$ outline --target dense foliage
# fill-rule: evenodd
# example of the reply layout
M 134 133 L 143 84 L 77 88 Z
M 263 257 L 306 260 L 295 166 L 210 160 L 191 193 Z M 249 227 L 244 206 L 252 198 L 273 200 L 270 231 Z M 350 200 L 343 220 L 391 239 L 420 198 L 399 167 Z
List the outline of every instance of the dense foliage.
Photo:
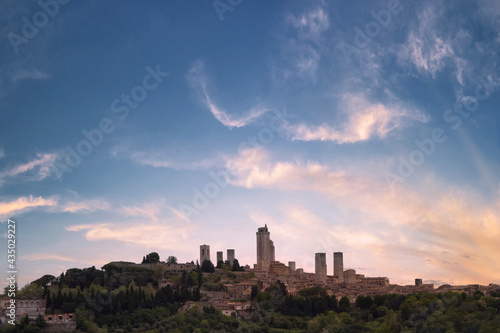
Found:
M 152 252 L 147 255 L 143 257 L 142 264 L 150 263 L 151 264 L 155 264 L 160 262 L 160 258 L 158 253 L 156 252 Z

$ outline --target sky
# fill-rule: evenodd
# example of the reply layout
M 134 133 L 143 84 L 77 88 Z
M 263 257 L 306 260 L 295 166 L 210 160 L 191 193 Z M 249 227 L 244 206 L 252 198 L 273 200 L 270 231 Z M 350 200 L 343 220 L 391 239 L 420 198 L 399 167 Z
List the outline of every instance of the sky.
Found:
M 98 267 L 117 260 L 140 262 L 145 254 L 158 251 L 161 261 L 174 254 L 181 263 L 198 260 L 200 244 L 210 244 L 213 261 L 218 250 L 234 249 L 240 264 L 256 264 L 256 229 L 267 224 L 276 248 L 276 259 L 314 273 L 314 253 L 327 252 L 327 274 L 333 274 L 333 252 L 344 252 L 344 266 L 367 276 L 388 276 L 391 283 L 412 284 L 417 277 L 434 284 L 500 283 L 500 57 L 500 2 L 493 0 L 458 1 L 364 0 L 347 3 L 340 1 L 253 1 L 243 0 L 134 2 L 43 0 L 38 2 L 7 0 L 0 3 L 0 227 L 2 259 L 0 268 L 7 275 L 8 219 L 15 221 L 17 277 L 20 287 L 46 274 L 58 275 L 70 268 Z

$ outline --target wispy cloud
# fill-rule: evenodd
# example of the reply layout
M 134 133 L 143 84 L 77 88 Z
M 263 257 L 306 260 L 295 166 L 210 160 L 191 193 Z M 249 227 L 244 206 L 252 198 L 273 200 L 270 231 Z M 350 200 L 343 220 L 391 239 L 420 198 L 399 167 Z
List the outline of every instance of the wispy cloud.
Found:
M 317 43 L 321 42 L 323 38 L 322 34 L 329 28 L 329 19 L 328 14 L 325 9 L 319 7 L 301 14 L 297 16 L 291 14 L 287 16 L 286 21 L 292 25 L 297 31 L 297 37 L 302 40 L 307 40 L 312 41 Z
M 175 208 L 167 204 L 165 199 L 161 198 L 161 199 L 143 204 L 139 205 L 129 206 L 122 206 L 115 211 L 126 217 L 141 218 L 145 218 L 155 222 L 159 221 L 166 218 L 170 220 L 189 222 L 189 218 L 185 216 L 182 212 Z
M 249 124 L 270 110 L 270 109 L 260 105 L 252 108 L 243 115 L 236 116 L 225 111 L 214 103 L 208 92 L 206 75 L 204 71 L 204 63 L 198 60 L 193 65 L 190 69 L 187 75 L 188 80 L 193 89 L 198 90 L 201 96 L 202 101 L 208 108 L 215 118 L 225 126 L 231 128 L 237 128 L 245 126 Z
M 271 63 L 271 69 L 277 82 L 284 82 L 295 77 L 313 82 L 316 80 L 316 76 L 321 58 L 322 43 L 324 39 L 323 35 L 328 29 L 330 25 L 327 11 L 322 7 L 318 7 L 298 15 L 289 14 L 285 20 L 287 34 L 279 36 L 278 41 L 279 49 L 277 53 L 272 56 Z
M 52 196 L 48 198 L 44 198 L 41 196 L 37 197 L 31 196 L 24 196 L 8 201 L 0 202 L 0 218 L 1 220 L 22 214 L 35 209 L 43 208 L 44 211 L 48 213 L 60 213 L 64 212 L 75 213 L 90 213 L 99 210 L 107 211 L 111 210 L 111 205 L 106 200 L 100 199 L 81 199 L 68 201 L 62 200 L 57 196 Z
M 44 198 L 40 196 L 38 197 L 29 196 L 29 197 L 24 196 L 16 199 L 15 200 L 0 202 L 0 220 L 5 220 L 14 216 L 18 215 L 27 211 L 41 207 L 53 207 L 57 206 L 58 202 L 57 198 Z
M 12 77 L 12 81 L 15 83 L 19 82 L 19 81 L 27 79 L 36 80 L 48 79 L 49 75 L 41 71 L 36 69 L 29 71 L 22 69 L 17 69 Z
M 37 254 L 32 254 L 21 256 L 19 259 L 23 260 L 32 261 L 46 260 L 55 261 L 64 261 L 73 262 L 78 261 L 73 258 L 57 254 L 45 253 L 35 253 Z
M 40 181 L 48 177 L 53 171 L 51 167 L 58 157 L 58 155 L 54 153 L 37 153 L 36 158 L 26 163 L 17 165 L 5 171 L 0 172 L 0 186 L 8 179 L 14 179 L 21 178 L 28 181 Z
M 393 103 L 387 106 L 380 103 L 370 103 L 363 95 L 357 95 L 345 94 L 339 109 L 344 110 L 346 119 L 343 125 L 337 127 L 333 127 L 327 124 L 323 124 L 318 126 L 311 126 L 303 123 L 299 124 L 286 124 L 285 129 L 291 140 L 306 141 L 333 141 L 340 144 L 347 143 L 352 143 L 369 140 L 373 138 L 385 138 L 391 131 L 404 129 L 414 121 L 427 122 L 429 118 L 419 111 L 411 108 L 400 103 Z
M 141 206 L 125 206 L 121 207 L 120 211 L 124 216 L 129 217 L 143 217 L 149 219 L 153 221 L 158 221 L 158 214 L 162 209 L 164 205 L 161 201 L 160 203 L 153 203 L 145 204 Z
M 93 212 L 99 210 L 109 210 L 111 206 L 106 200 L 100 199 L 90 199 L 92 200 L 72 201 L 64 203 L 60 209 L 62 212 L 79 213 L 86 213 Z
M 77 225 L 66 227 L 66 230 L 70 231 L 79 232 L 84 231 L 85 238 L 90 241 L 117 241 L 132 245 L 149 248 L 162 249 L 181 251 L 187 249 L 191 250 L 185 242 L 195 230 L 197 228 L 192 224 L 180 226 L 176 225 L 171 225 L 165 222 L 143 223 L 138 222 L 130 223 L 124 223 L 110 223 Z
M 176 170 L 194 170 L 207 169 L 214 166 L 222 164 L 222 159 L 218 158 L 209 158 L 198 161 L 184 162 L 175 161 L 171 158 L 166 157 L 164 153 L 156 152 L 133 152 L 128 154 L 130 159 L 137 163 L 144 165 L 150 166 L 156 168 L 168 168 Z
M 464 76 L 468 71 L 469 66 L 467 61 L 458 55 L 458 52 L 467 45 L 463 44 L 469 40 L 469 33 L 463 30 L 458 30 L 454 36 L 449 35 L 445 35 L 445 30 L 439 28 L 444 19 L 444 7 L 436 4 L 426 6 L 417 16 L 418 22 L 415 27 L 410 27 L 407 39 L 397 52 L 399 63 L 406 67 L 414 67 L 418 72 L 435 78 L 437 74 L 448 67 L 454 71 L 456 79 L 460 85 L 464 85 Z

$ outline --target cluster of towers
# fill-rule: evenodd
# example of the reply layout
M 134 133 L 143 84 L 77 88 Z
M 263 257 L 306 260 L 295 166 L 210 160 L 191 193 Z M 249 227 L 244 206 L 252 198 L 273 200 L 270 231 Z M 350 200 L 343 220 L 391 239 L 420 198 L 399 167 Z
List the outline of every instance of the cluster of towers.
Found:
M 316 281 L 322 283 L 326 283 L 327 275 L 326 253 L 315 253 L 315 271 Z M 336 277 L 339 282 L 344 282 L 343 257 L 343 252 L 334 252 L 333 257 L 334 277 Z
M 266 224 L 264 227 L 260 227 L 256 233 L 257 239 L 257 263 L 256 268 L 262 270 L 268 270 L 272 262 L 275 261 L 275 250 L 273 242 L 270 238 L 270 233 Z M 315 270 L 316 280 L 321 283 L 326 283 L 327 277 L 326 253 L 315 253 Z M 334 252 L 333 257 L 334 277 L 340 282 L 344 282 L 343 252 Z M 293 272 L 296 269 L 294 261 L 289 261 L 288 266 Z
M 263 270 L 269 271 L 272 262 L 275 262 L 275 249 L 273 241 L 270 238 L 270 233 L 266 225 L 263 227 L 259 227 L 256 234 L 257 238 L 257 260 L 256 269 Z M 333 258 L 334 276 L 340 284 L 347 280 L 352 279 L 350 270 L 344 272 L 343 261 L 343 252 L 333 252 Z M 327 280 L 327 264 L 326 253 L 315 253 L 315 273 L 316 281 L 324 284 Z M 210 246 L 205 244 L 200 246 L 200 265 L 206 260 L 210 260 Z M 227 261 L 229 261 L 230 265 L 233 265 L 235 258 L 235 249 L 227 249 Z M 223 261 L 223 251 L 217 251 L 217 262 Z M 293 261 L 289 261 L 288 266 L 292 271 L 296 271 L 295 262 Z
M 205 244 L 204 245 L 200 245 L 200 262 L 199 260 L 200 265 L 202 264 L 204 260 L 208 260 L 211 261 L 210 252 L 210 246 Z M 233 249 L 227 249 L 227 262 L 228 260 L 231 266 L 232 266 L 234 262 L 235 256 L 235 250 Z M 223 252 L 218 250 L 217 255 L 217 261 L 216 263 L 220 261 L 224 261 L 223 258 Z

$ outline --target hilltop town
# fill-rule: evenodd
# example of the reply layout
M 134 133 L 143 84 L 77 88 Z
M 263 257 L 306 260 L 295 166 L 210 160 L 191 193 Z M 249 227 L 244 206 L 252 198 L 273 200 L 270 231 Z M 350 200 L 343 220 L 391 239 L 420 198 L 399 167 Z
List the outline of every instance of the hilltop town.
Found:
M 296 296 L 320 300 L 317 306 L 309 308 L 302 306 L 302 315 L 316 315 L 332 309 L 345 311 L 352 302 L 363 308 L 363 300 L 368 300 L 364 304 L 372 305 L 375 318 L 380 311 L 380 303 L 398 310 L 406 295 L 441 295 L 448 292 L 454 292 L 465 300 L 469 297 L 478 301 L 477 296 L 499 297 L 500 286 L 496 284 L 485 286 L 475 284 L 459 286 L 442 285 L 437 288 L 432 284 L 423 283 L 422 278 L 416 278 L 414 285 L 392 285 L 387 277 L 369 277 L 350 269 L 344 270 L 344 257 L 342 252 L 333 252 L 333 275 L 327 275 L 327 253 L 315 253 L 315 272 L 305 272 L 303 268 L 297 268 L 294 260 L 285 264 L 276 260 L 274 243 L 267 225 L 256 231 L 256 264 L 240 266 L 234 249 L 227 249 L 225 259 L 223 251 L 216 251 L 215 266 L 212 262 L 210 245 L 200 245 L 199 260 L 185 263 L 178 263 L 176 258 L 172 256 L 162 262 L 155 251 L 144 257 L 142 263 L 122 262 L 110 262 L 99 270 L 94 267 L 87 269 L 70 269 L 59 277 L 46 275 L 24 288 L 29 290 L 15 301 L 15 310 L 12 306 L 13 300 L 6 296 L 0 299 L 0 319 L 3 325 L 10 320 L 43 323 L 54 330 L 72 330 L 76 328 L 76 308 L 86 308 L 114 323 L 114 316 L 122 315 L 124 310 L 131 311 L 143 308 L 150 309 L 163 308 L 174 313 L 189 311 L 194 308 L 215 309 L 222 315 L 243 319 L 253 319 L 261 310 L 259 304 L 268 297 L 274 300 L 273 306 L 282 306 L 286 299 L 293 303 Z M 374 304 L 378 297 L 379 307 Z M 394 301 L 387 301 L 391 296 Z
M 206 297 L 206 304 L 213 305 L 227 315 L 244 315 L 242 309 L 250 309 L 250 301 L 237 303 L 229 300 L 250 300 L 253 286 L 258 285 L 261 291 L 278 282 L 283 283 L 290 294 L 297 295 L 299 291 L 306 288 L 321 287 L 326 288 L 329 295 L 339 297 L 347 296 L 352 303 L 359 295 L 372 296 L 386 294 L 395 294 L 406 295 L 414 293 L 442 293 L 450 291 L 473 295 L 477 290 L 487 294 L 499 288 L 498 284 L 492 284 L 484 286 L 478 284 L 460 285 L 442 285 L 437 288 L 432 284 L 425 284 L 421 278 L 415 278 L 415 285 L 403 285 L 391 284 L 387 277 L 369 277 L 358 273 L 353 269 L 344 270 L 344 260 L 342 252 L 333 252 L 333 275 L 327 275 L 327 253 L 315 253 L 315 272 L 305 272 L 303 268 L 296 268 L 296 261 L 290 261 L 286 264 L 276 260 L 274 243 L 271 239 L 269 228 L 265 225 L 264 227 L 259 227 L 256 233 L 256 263 L 251 267 L 247 265 L 244 272 L 233 272 L 234 274 L 245 277 L 251 272 L 252 278 L 247 278 L 236 284 L 226 281 L 227 291 L 201 291 L 202 295 Z M 224 261 L 223 251 L 217 251 L 216 256 L 217 267 L 221 267 L 221 263 L 226 263 L 232 268 L 235 258 L 235 249 L 227 249 L 227 255 Z M 164 272 L 195 269 L 196 265 L 192 263 L 178 264 L 170 264 L 164 263 Z M 212 261 L 209 245 L 203 244 L 200 248 L 199 264 L 205 261 Z M 164 286 L 174 283 L 164 278 L 159 285 Z M 217 271 L 223 268 L 216 268 Z

